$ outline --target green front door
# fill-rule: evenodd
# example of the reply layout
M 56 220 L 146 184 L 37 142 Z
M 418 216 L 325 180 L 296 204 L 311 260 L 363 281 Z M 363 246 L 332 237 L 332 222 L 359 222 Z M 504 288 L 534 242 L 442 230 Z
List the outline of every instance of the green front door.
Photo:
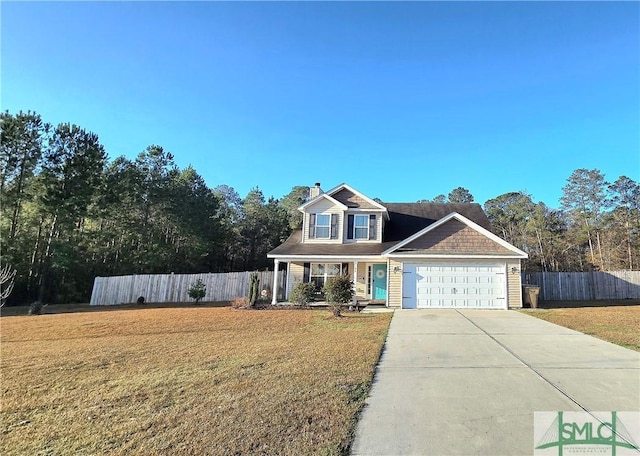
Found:
M 387 298 L 387 264 L 374 264 L 372 269 L 373 281 L 372 299 L 377 300 L 382 300 Z

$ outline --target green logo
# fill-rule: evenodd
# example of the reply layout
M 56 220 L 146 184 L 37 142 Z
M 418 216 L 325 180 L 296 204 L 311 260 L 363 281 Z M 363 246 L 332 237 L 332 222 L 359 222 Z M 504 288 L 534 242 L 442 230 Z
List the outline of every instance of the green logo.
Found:
M 571 453 L 580 453 L 596 451 L 601 455 L 603 450 L 608 454 L 615 456 L 622 452 L 629 454 L 628 450 L 634 450 L 632 454 L 640 454 L 640 449 L 634 438 L 638 438 L 638 417 L 640 413 L 630 412 L 620 412 L 636 418 L 628 423 L 632 430 L 631 432 L 617 414 L 619 412 L 564 412 L 560 411 L 541 437 L 538 436 L 535 450 L 542 450 L 557 447 L 558 455 L 562 456 L 564 451 L 571 449 Z M 539 425 L 541 420 L 546 419 L 547 424 L 549 414 L 554 412 L 535 412 L 535 425 Z M 535 451 L 535 454 L 551 454 L 547 452 Z

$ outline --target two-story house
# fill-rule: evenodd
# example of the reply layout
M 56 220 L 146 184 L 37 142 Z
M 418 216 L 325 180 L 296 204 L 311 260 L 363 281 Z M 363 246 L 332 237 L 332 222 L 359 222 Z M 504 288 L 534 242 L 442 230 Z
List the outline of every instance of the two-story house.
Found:
M 286 274 L 285 296 L 289 296 L 290 291 L 297 282 L 313 282 L 319 290 L 329 277 L 346 274 L 352 278 L 356 292 L 355 300 L 379 302 L 394 308 L 465 308 L 504 309 L 521 306 L 520 261 L 528 255 L 492 233 L 489 221 L 479 204 L 395 203 L 378 203 L 344 183 L 324 193 L 318 183 L 310 189 L 310 199 L 299 208 L 303 215 L 302 228 L 293 233 L 286 241 L 267 255 L 275 261 L 274 291 L 279 283 L 279 274 Z M 282 263 L 286 263 L 286 270 L 279 271 Z

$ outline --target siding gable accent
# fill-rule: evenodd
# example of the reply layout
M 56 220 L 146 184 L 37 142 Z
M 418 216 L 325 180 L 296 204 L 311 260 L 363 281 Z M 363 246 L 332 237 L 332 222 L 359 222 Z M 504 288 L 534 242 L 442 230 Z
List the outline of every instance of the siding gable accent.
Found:
M 415 241 L 428 233 L 436 230 L 443 225 L 447 224 L 450 220 L 454 219 L 491 241 L 506 249 L 500 254 L 511 256 L 515 258 L 528 258 L 528 254 L 521 250 L 465 217 L 456 212 L 453 212 L 418 232 L 412 235 L 383 252 L 382 255 L 398 254 L 403 253 L 399 250 Z M 445 254 L 452 254 L 465 253 L 453 250 L 448 250 Z M 431 251 L 426 253 L 436 253 Z M 417 246 L 414 243 L 414 248 Z
M 364 198 L 345 188 L 343 188 L 331 196 L 336 200 L 340 202 L 350 208 L 375 209 L 379 208 L 370 203 Z
M 433 230 L 414 240 L 397 250 L 398 253 L 403 252 L 430 254 L 446 254 L 450 253 L 463 254 L 485 254 L 508 255 L 512 253 L 510 250 L 474 230 L 458 220 L 452 219 Z
M 384 204 L 382 204 L 372 199 L 346 184 L 343 183 L 327 191 L 324 195 L 344 207 L 344 210 L 351 208 L 355 210 L 362 210 L 374 212 L 381 212 L 385 220 L 389 220 L 389 215 L 387 209 Z M 298 209 L 304 209 L 305 204 Z M 340 198 L 341 202 L 336 198 Z

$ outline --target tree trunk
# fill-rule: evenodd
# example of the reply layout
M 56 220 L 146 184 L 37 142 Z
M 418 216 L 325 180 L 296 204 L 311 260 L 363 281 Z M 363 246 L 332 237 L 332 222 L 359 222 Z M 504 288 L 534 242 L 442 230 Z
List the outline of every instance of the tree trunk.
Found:
M 16 191 L 16 199 L 14 203 L 9 239 L 13 239 L 15 237 L 20 213 L 22 198 L 24 183 L 26 152 L 23 155 L 20 167 L 20 171 L 17 184 Z
M 40 276 L 40 284 L 38 296 L 38 300 L 44 303 L 47 295 L 47 287 L 50 281 L 51 271 L 51 247 L 54 236 L 56 232 L 58 216 L 55 213 L 51 226 L 47 240 L 47 243 L 42 263 L 42 268 Z
M 29 269 L 28 273 L 27 286 L 27 291 L 30 290 L 34 274 L 36 259 L 40 248 L 40 244 L 44 220 L 41 216 L 35 243 L 31 257 Z
M 595 257 L 593 245 L 591 236 L 591 232 L 588 228 L 587 230 L 588 238 L 589 251 L 590 249 L 591 263 L 594 264 L 595 264 Z
M 605 270 L 603 259 L 601 244 L 600 236 L 599 231 L 596 231 L 596 239 L 600 262 L 600 270 Z
M 536 230 L 536 235 L 538 243 L 541 261 L 541 264 L 543 272 L 547 272 L 546 262 L 541 236 L 540 230 Z
M 631 230 L 629 221 L 628 219 L 626 223 L 627 233 L 627 249 L 629 266 L 629 270 L 633 270 L 632 250 L 631 241 Z

